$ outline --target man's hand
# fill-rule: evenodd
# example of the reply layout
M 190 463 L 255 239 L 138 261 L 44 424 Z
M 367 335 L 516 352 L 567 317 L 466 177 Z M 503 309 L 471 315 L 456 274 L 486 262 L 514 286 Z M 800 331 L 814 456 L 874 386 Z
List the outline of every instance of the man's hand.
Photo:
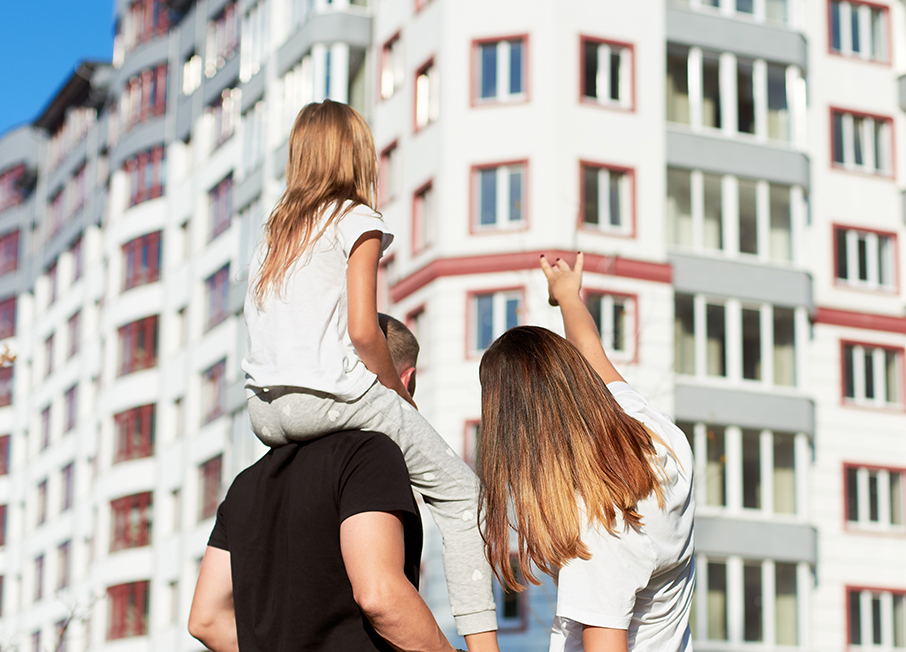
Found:
M 549 297 L 549 305 L 558 306 L 560 302 L 573 297 L 578 298 L 581 287 L 584 258 L 583 254 L 579 252 L 576 259 L 575 266 L 572 270 L 565 260 L 558 258 L 552 266 L 543 254 L 540 258 L 541 267 L 548 281 Z

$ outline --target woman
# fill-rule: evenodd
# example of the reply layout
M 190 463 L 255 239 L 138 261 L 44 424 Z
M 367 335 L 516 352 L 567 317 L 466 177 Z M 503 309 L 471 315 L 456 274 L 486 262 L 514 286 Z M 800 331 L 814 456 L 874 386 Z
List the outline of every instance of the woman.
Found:
M 510 529 L 516 530 L 516 552 L 522 576 L 538 585 L 530 564 L 558 579 L 558 597 L 551 642 L 551 651 L 605 651 L 648 650 L 666 652 L 691 650 L 688 621 L 693 585 L 693 463 L 691 450 L 682 432 L 625 382 L 606 356 L 592 318 L 580 297 L 583 256 L 579 253 L 574 270 L 559 258 L 552 267 L 542 256 L 541 265 L 549 283 L 550 303 L 561 308 L 567 339 L 540 327 L 517 327 L 504 334 L 484 354 L 480 369 L 482 389 L 482 436 L 479 458 L 486 553 L 500 581 L 513 589 L 522 590 L 510 565 Z

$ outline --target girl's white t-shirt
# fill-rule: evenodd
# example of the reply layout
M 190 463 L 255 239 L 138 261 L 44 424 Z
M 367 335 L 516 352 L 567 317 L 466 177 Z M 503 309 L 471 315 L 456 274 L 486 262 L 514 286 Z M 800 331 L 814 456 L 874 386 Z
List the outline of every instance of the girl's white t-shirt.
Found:
M 612 535 L 603 527 L 586 526 L 581 537 L 593 556 L 589 560 L 573 559 L 560 569 L 557 605 L 551 636 L 550 652 L 579 652 L 583 650 L 582 625 L 627 629 L 629 651 L 684 652 L 692 650 L 688 623 L 694 579 L 693 534 L 693 459 L 691 449 L 683 433 L 668 416 L 650 406 L 640 394 L 625 382 L 613 382 L 606 386 L 627 414 L 640 421 L 660 437 L 672 451 L 672 456 L 661 444 L 656 444 L 657 453 L 666 473 L 664 510 L 660 509 L 654 494 L 637 505 L 643 524 L 641 530 L 625 529 L 619 516 L 616 525 L 618 535 Z
M 249 337 L 249 354 L 240 365 L 247 375 L 246 387 L 294 386 L 326 393 L 342 400 L 351 400 L 359 397 L 375 382 L 376 376 L 366 368 L 355 351 L 348 334 L 346 273 L 350 251 L 363 234 L 376 231 L 382 233 L 381 255 L 394 239 L 379 215 L 366 206 L 358 205 L 324 231 L 305 254 L 294 263 L 287 274 L 282 293 L 271 291 L 260 309 L 254 303 L 252 291 L 266 251 L 264 242 L 258 247 L 250 264 L 248 293 L 245 300 L 244 313 Z M 331 215 L 335 205 L 331 204 L 323 208 L 321 220 Z

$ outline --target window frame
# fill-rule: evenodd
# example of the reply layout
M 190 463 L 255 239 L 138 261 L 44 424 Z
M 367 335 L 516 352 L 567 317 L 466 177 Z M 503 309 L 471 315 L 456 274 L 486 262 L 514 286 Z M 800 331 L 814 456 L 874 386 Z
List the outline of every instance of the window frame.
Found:
M 115 445 L 113 463 L 115 464 L 131 460 L 150 457 L 154 454 L 156 434 L 156 404 L 152 403 L 129 408 L 113 415 Z M 133 446 L 131 442 L 136 433 L 129 431 L 128 428 L 131 423 L 135 423 L 137 417 L 139 425 L 138 437 L 139 441 L 138 446 Z
M 78 424 L 79 409 L 78 400 L 78 390 L 79 384 L 75 383 L 64 392 L 64 415 L 63 432 L 67 433 L 76 428 Z
M 206 193 L 209 212 L 209 231 L 208 242 L 212 241 L 229 229 L 232 224 L 235 211 L 234 198 L 235 185 L 232 172 L 230 172 L 211 187 Z M 227 209 L 226 216 L 217 214 L 224 208 L 223 203 Z
M 897 595 L 906 601 L 906 588 L 885 588 L 874 586 L 847 584 L 843 587 L 846 613 L 846 650 L 866 650 L 875 649 L 882 650 L 903 648 L 889 648 L 883 645 L 876 646 L 872 643 L 862 643 L 856 644 L 852 642 L 853 636 L 852 626 L 851 599 L 851 593 L 858 593 L 860 597 L 860 619 L 862 632 L 865 632 L 865 625 L 868 624 L 868 636 L 872 634 L 873 627 L 870 618 L 867 623 L 862 622 L 861 614 L 864 613 L 861 608 L 861 593 L 868 592 L 875 594 L 889 594 L 892 598 Z M 882 613 L 881 617 L 883 630 L 884 614 Z
M 906 348 L 901 346 L 882 344 L 846 338 L 841 338 L 839 342 L 840 360 L 840 407 L 865 409 L 886 412 L 906 412 Z M 899 403 L 873 402 L 864 397 L 846 397 L 846 350 L 848 346 L 865 348 L 880 349 L 886 352 L 892 351 L 896 354 L 898 367 L 896 378 L 899 384 L 897 390 L 899 397 Z M 855 395 L 855 369 L 853 369 L 853 382 Z
M 398 138 L 394 140 L 382 149 L 379 156 L 379 181 L 377 191 L 378 208 L 382 208 L 396 199 L 399 193 L 400 179 L 400 167 L 399 162 L 400 151 Z M 385 174 L 389 176 L 389 180 L 385 186 Z
M 225 357 L 201 371 L 202 395 L 202 420 L 201 425 L 203 426 L 219 418 L 227 413 L 226 399 L 227 385 L 227 361 Z
M 837 105 L 830 105 L 828 129 L 829 135 L 829 165 L 831 170 L 873 178 L 887 179 L 892 181 L 896 179 L 897 170 L 896 159 L 896 144 L 895 121 L 893 117 L 845 108 Z M 839 114 L 844 117 L 848 115 L 850 119 L 859 118 L 885 122 L 889 131 L 888 141 L 889 170 L 870 169 L 865 166 L 857 167 L 855 163 L 846 161 L 846 136 L 844 132 L 843 154 L 844 162 L 840 163 L 835 160 L 834 115 Z
M 606 332 L 604 328 L 599 329 L 599 336 L 602 340 L 602 345 L 613 360 L 627 364 L 639 364 L 639 350 L 638 343 L 640 338 L 639 297 L 637 293 L 618 291 L 596 287 L 585 287 L 582 292 L 582 300 L 591 314 L 589 300 L 593 297 L 611 297 L 626 300 L 632 303 L 632 307 L 628 310 L 625 336 L 628 344 L 627 349 L 617 350 L 607 346 L 603 340 Z
M 153 528 L 153 491 L 146 491 L 117 498 L 110 501 L 111 524 L 110 537 L 110 553 L 127 549 L 150 546 L 152 542 Z M 137 512 L 137 519 L 133 519 L 133 512 Z
M 584 106 L 590 106 L 613 111 L 635 113 L 637 106 L 636 83 L 636 58 L 635 43 L 607 38 L 591 36 L 579 33 L 579 103 Z M 603 101 L 599 98 L 585 95 L 585 43 L 593 43 L 599 45 L 607 45 L 629 50 L 630 59 L 629 72 L 629 100 L 625 102 L 611 100 Z
M 205 295 L 205 332 L 209 331 L 227 319 L 230 313 L 229 307 L 230 281 L 230 263 L 228 262 L 204 279 Z
M 577 228 L 584 233 L 594 233 L 614 237 L 633 239 L 637 238 L 637 177 L 635 168 L 616 164 L 579 159 L 579 206 L 577 222 Z M 627 226 L 619 228 L 605 227 L 599 224 L 595 225 L 584 222 L 585 192 L 584 173 L 587 168 L 594 168 L 599 171 L 617 172 L 625 175 L 627 187 L 625 193 L 631 205 L 628 210 Z M 600 200 L 598 211 L 600 216 Z
M 150 580 L 142 580 L 107 587 L 106 593 L 109 599 L 108 616 L 108 625 L 106 637 L 107 641 L 140 636 L 148 635 L 150 616 Z M 130 610 L 130 597 L 132 602 L 132 609 Z M 129 610 L 134 612 L 129 616 Z
M 472 39 L 470 46 L 470 106 L 473 108 L 495 106 L 508 106 L 526 104 L 531 101 L 531 96 L 529 80 L 530 76 L 530 57 L 529 53 L 530 37 L 528 32 L 515 34 L 501 35 Z M 523 89 L 520 93 L 512 94 L 508 92 L 504 94 L 498 93 L 492 97 L 481 98 L 481 58 L 480 54 L 482 46 L 513 41 L 521 41 L 522 54 L 521 63 L 521 84 Z
M 899 295 L 900 289 L 900 280 L 899 247 L 898 234 L 894 231 L 887 231 L 835 222 L 831 224 L 833 245 L 832 273 L 835 287 L 846 290 L 866 291 L 874 293 L 893 294 Z M 837 263 L 839 254 L 838 241 L 838 231 L 853 232 L 860 234 L 872 234 L 878 237 L 890 237 L 892 249 L 892 266 L 891 273 L 893 285 L 872 284 L 868 281 L 852 280 L 838 276 Z M 871 254 L 867 252 L 867 258 Z
M 411 254 L 415 256 L 431 248 L 436 244 L 438 223 L 437 218 L 437 203 L 436 190 L 433 177 L 419 186 L 412 194 L 411 229 Z M 419 211 L 419 206 L 423 207 L 426 203 L 433 204 L 433 208 L 427 212 L 423 208 Z M 426 202 L 422 199 L 426 193 L 431 193 L 431 202 Z
M 120 377 L 132 373 L 157 367 L 159 351 L 160 327 L 160 315 L 150 315 L 120 326 L 117 330 L 118 355 L 117 376 Z M 154 340 L 150 344 L 146 342 L 147 349 L 139 356 L 138 337 L 140 332 L 147 338 Z M 126 336 L 133 338 L 127 351 L 126 347 Z
M 856 534 L 897 537 L 906 537 L 906 467 L 885 466 L 874 464 L 864 464 L 856 462 L 844 461 L 842 467 L 843 507 L 842 511 L 844 531 Z M 903 523 L 899 524 L 889 523 L 883 524 L 879 521 L 875 521 L 859 519 L 853 521 L 849 517 L 849 471 L 853 470 L 857 472 L 863 469 L 869 472 L 885 471 L 889 473 L 898 473 L 901 477 L 901 512 L 900 517 Z M 858 484 L 856 488 L 858 502 Z
M 865 57 L 858 53 L 853 53 L 850 45 L 850 52 L 842 52 L 842 35 L 845 30 L 841 23 L 841 49 L 836 51 L 833 47 L 833 20 L 832 5 L 835 0 L 827 0 L 826 5 L 827 19 L 827 54 L 845 59 L 880 65 L 886 67 L 892 67 L 893 63 L 892 51 L 894 46 L 890 12 L 890 6 L 879 2 L 859 0 L 842 0 L 850 4 L 850 12 L 853 6 L 865 6 L 871 9 L 878 9 L 883 12 L 885 19 L 884 32 L 885 44 L 885 59 L 877 59 L 870 56 Z M 870 33 L 871 27 L 870 23 L 868 27 Z
M 20 248 L 20 229 L 17 228 L 7 232 L 0 236 L 0 276 L 16 271 L 18 268 Z M 14 256 L 9 256 L 12 252 Z
M 399 61 L 394 61 L 391 48 L 394 44 L 402 49 L 402 31 L 398 30 L 382 43 L 377 63 L 376 103 L 387 101 L 398 95 L 403 88 L 405 77 L 405 53 L 400 49 L 397 54 Z M 393 79 L 393 87 L 389 95 L 384 95 L 383 83 L 384 73 L 388 59 L 388 53 L 390 53 L 389 61 Z M 399 79 L 396 78 L 399 72 Z
M 16 335 L 17 308 L 17 298 L 15 295 L 0 301 L 0 339 L 7 339 Z M 8 316 L 11 323 L 7 324 L 3 318 Z
M 476 320 L 478 316 L 476 301 L 479 296 L 503 294 L 508 295 L 517 295 L 519 300 L 517 311 L 517 326 L 522 325 L 523 321 L 521 313 L 525 313 L 526 287 L 522 285 L 507 286 L 477 289 L 466 291 L 466 343 L 465 359 L 479 359 L 486 349 L 477 349 L 477 324 Z M 492 323 L 492 331 L 496 331 L 495 324 Z M 492 342 L 497 339 L 498 335 L 493 337 Z M 507 330 L 504 325 L 503 333 Z
M 470 167 L 469 178 L 470 191 L 469 196 L 469 235 L 504 234 L 527 231 L 531 228 L 530 213 L 530 203 L 529 199 L 531 186 L 530 173 L 530 163 L 528 158 L 522 158 L 488 163 L 474 164 Z M 506 226 L 509 220 L 504 220 L 504 226 L 500 226 L 500 222 L 495 206 L 495 223 L 491 225 L 480 226 L 481 211 L 480 206 L 481 200 L 480 173 L 485 170 L 517 167 L 521 165 L 523 174 L 522 189 L 522 204 L 521 209 L 522 219 L 510 226 Z M 496 183 L 500 184 L 499 178 Z
M 10 468 L 11 438 L 11 434 L 0 435 L 0 476 L 4 476 L 9 474 Z
M 416 134 L 425 130 L 438 121 L 440 116 L 439 81 L 438 77 L 433 78 L 428 74 L 429 83 L 428 86 L 428 114 L 427 121 L 422 125 L 419 124 L 418 108 L 419 102 L 418 80 L 423 75 L 427 74 L 429 70 L 433 70 L 435 75 L 439 75 L 435 56 L 432 56 L 415 69 L 413 80 L 414 87 L 413 92 L 413 133 Z M 432 118 L 432 107 L 436 102 L 437 115 Z M 434 94 L 438 96 L 436 100 L 432 94 L 432 87 Z
M 220 453 L 198 465 L 200 486 L 199 497 L 199 521 L 203 521 L 216 515 L 220 500 L 220 489 L 223 479 L 223 454 Z

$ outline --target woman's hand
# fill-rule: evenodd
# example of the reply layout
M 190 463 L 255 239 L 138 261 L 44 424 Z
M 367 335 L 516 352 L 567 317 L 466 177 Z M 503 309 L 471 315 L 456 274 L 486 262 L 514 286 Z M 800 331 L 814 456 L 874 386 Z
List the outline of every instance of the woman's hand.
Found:
M 556 306 L 568 298 L 578 297 L 581 286 L 584 257 L 580 251 L 577 256 L 573 270 L 564 259 L 557 258 L 553 267 L 542 253 L 540 263 L 548 282 L 549 296 L 549 305 Z

